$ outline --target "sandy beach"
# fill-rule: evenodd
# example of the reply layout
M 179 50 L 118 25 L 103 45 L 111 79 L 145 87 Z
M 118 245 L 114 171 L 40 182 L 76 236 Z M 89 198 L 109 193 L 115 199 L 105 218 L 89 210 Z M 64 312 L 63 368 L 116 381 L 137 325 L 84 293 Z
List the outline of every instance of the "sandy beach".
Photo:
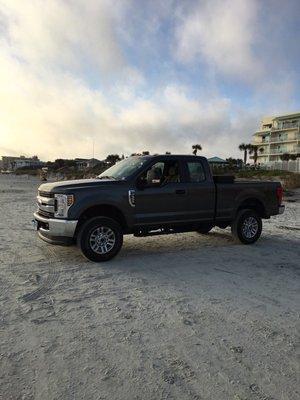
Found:
M 7 400 L 148 400 L 169 399 L 190 400 L 295 400 L 300 398 L 299 372 L 300 260 L 300 190 L 296 191 L 286 204 L 286 213 L 264 221 L 263 235 L 255 245 L 247 246 L 234 243 L 230 230 L 214 229 L 207 237 L 192 233 L 146 238 L 125 237 L 123 249 L 117 257 L 108 263 L 97 264 L 86 261 L 76 247 L 51 246 L 39 240 L 31 225 L 37 188 L 41 182 L 34 178 L 0 175 L 0 292 L 1 306 L 0 329 L 0 399 Z

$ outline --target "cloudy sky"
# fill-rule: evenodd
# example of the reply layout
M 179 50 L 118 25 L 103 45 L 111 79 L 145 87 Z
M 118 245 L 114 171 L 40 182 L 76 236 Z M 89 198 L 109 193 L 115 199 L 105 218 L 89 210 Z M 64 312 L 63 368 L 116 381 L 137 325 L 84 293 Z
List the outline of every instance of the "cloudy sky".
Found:
M 203 146 L 203 155 L 227 157 L 240 155 L 237 146 L 243 141 L 249 141 L 262 116 L 277 113 L 300 111 L 300 0 L 218 0 L 0 0 L 0 155 L 38 154 L 40 158 L 50 160 L 60 157 L 91 157 L 94 139 L 96 158 L 103 158 L 109 153 L 129 154 L 138 151 L 185 153 L 191 151 L 191 145 L 198 142 Z

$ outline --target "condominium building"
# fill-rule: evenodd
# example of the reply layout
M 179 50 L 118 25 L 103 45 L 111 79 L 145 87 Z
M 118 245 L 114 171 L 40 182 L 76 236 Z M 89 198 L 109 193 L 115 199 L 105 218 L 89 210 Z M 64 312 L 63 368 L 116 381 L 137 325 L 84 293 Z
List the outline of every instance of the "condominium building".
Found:
M 258 154 L 257 163 L 264 164 L 280 161 L 283 154 L 288 154 L 300 157 L 300 113 L 296 113 L 270 117 L 266 117 L 262 120 L 260 129 L 254 133 L 252 144 L 258 147 Z

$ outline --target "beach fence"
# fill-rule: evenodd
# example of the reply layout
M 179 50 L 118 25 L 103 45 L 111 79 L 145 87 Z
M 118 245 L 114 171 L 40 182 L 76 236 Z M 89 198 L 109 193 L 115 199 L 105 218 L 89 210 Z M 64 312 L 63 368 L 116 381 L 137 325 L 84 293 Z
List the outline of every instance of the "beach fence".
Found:
M 295 159 L 297 160 L 282 161 L 270 162 L 265 165 L 267 169 L 274 170 L 280 170 L 292 172 L 296 173 L 300 173 L 300 158 Z

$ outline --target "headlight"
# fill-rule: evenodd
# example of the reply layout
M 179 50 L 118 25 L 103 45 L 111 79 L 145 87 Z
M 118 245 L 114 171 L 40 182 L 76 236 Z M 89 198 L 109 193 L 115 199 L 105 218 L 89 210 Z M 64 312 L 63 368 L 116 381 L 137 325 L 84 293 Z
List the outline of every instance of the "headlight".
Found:
M 74 195 L 56 194 L 54 195 L 55 201 L 55 214 L 54 212 L 55 217 L 60 218 L 65 218 L 68 216 L 68 212 L 69 208 L 73 205 L 74 201 Z

